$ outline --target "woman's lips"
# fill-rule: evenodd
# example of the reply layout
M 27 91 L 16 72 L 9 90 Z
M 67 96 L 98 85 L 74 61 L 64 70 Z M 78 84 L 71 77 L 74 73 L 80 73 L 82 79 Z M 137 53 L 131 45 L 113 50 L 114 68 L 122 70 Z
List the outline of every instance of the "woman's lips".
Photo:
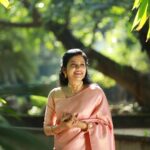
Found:
M 75 72 L 74 75 L 82 75 L 84 73 L 79 72 Z

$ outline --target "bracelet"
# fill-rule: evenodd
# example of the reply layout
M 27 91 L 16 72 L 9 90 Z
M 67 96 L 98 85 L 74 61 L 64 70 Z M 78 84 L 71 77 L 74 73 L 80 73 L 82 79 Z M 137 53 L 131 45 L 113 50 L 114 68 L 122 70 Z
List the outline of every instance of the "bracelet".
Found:
M 86 131 L 94 126 L 93 125 L 92 123 L 88 123 L 84 121 L 85 125 L 86 123 L 86 128 L 84 129 L 82 129 L 82 131 Z
M 88 123 L 84 121 L 83 123 L 86 124 L 86 128 L 84 129 L 81 130 L 83 131 L 87 131 L 88 129 Z
M 53 128 L 54 130 L 54 126 L 51 126 L 50 129 L 51 133 L 54 134 L 55 134 Z
M 88 129 L 92 128 L 93 127 L 93 123 L 89 123 L 88 125 Z

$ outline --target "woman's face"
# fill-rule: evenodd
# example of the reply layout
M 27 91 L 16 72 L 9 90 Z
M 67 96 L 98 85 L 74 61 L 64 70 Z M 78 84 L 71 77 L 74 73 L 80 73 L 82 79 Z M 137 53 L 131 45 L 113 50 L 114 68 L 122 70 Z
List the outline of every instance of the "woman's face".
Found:
M 86 66 L 84 58 L 83 59 L 82 55 L 75 55 L 77 56 L 73 56 L 69 61 L 65 70 L 64 69 L 64 73 L 66 73 L 69 83 L 70 82 L 82 81 L 84 79 L 86 72 Z

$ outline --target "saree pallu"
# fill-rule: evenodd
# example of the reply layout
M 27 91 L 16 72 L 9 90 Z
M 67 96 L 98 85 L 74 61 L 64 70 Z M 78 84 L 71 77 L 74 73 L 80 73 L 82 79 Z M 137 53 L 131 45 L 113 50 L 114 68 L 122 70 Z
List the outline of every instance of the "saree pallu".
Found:
M 60 98 L 56 100 L 54 105 L 54 101 L 50 100 L 48 102 L 49 107 L 47 107 L 48 110 L 56 114 L 50 115 L 54 117 L 50 119 L 52 120 L 50 124 L 51 125 L 58 125 L 62 116 L 63 112 L 72 113 L 72 114 L 76 113 L 78 114 L 77 118 L 88 123 L 92 123 L 92 128 L 91 128 L 86 131 L 82 131 L 82 130 L 78 128 L 74 128 L 66 130 L 54 136 L 54 142 L 55 150 L 115 150 L 113 127 L 111 116 L 108 103 L 105 95 L 103 91 L 99 86 L 95 84 L 92 84 L 80 92 L 73 96 L 68 98 Z

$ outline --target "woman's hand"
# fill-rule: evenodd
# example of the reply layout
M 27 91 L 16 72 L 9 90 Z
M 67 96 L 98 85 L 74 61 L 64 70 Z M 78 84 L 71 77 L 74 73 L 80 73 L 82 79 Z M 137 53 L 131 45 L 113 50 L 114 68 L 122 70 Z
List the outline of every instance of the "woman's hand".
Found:
M 61 124 L 67 128 L 72 128 L 77 126 L 78 119 L 77 118 L 77 114 L 65 113 L 63 113 L 61 120 Z
M 77 115 L 78 114 L 64 113 L 63 114 L 61 121 L 62 125 L 66 127 L 67 128 L 72 128 L 76 127 L 81 129 L 82 130 L 87 130 L 88 128 L 88 124 L 85 122 L 78 120 Z

